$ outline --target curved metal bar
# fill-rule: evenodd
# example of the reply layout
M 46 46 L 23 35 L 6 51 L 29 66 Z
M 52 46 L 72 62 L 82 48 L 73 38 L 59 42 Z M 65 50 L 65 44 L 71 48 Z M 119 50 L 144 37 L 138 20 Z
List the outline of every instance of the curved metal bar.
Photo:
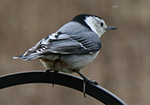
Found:
M 32 71 L 30 72 L 22 72 L 6 75 L 0 77 L 0 89 L 2 89 L 8 87 L 22 84 L 33 83 L 49 83 L 61 85 L 69 87 L 77 90 L 82 92 L 83 86 L 83 80 L 81 78 L 74 76 L 62 73 L 58 73 L 52 72 L 46 73 L 42 71 Z M 123 102 L 123 101 L 113 94 L 107 90 L 103 88 L 98 85 L 88 84 L 87 82 L 86 87 L 86 94 L 87 94 L 107 105 L 127 105 L 127 104 Z

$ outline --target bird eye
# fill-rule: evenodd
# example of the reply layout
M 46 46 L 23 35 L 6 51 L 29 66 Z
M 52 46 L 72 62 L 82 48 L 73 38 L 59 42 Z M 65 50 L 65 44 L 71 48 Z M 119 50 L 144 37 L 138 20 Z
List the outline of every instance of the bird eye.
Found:
M 101 23 L 101 27 L 103 27 L 103 25 L 105 24 Z

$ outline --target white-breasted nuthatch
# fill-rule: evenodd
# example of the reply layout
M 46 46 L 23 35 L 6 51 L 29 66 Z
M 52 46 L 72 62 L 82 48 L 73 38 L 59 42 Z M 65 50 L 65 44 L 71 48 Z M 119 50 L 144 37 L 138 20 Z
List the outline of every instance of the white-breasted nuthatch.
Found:
M 15 57 L 13 57 L 13 59 L 17 59 L 28 60 L 39 59 L 48 70 L 56 71 L 60 71 L 70 73 L 75 72 L 79 74 L 83 79 L 85 81 L 83 90 L 84 96 L 85 94 L 85 82 L 94 83 L 92 80 L 90 80 L 83 75 L 81 74 L 80 69 L 81 69 L 86 66 L 94 60 L 98 54 L 102 46 L 100 39 L 100 38 L 106 30 L 113 30 L 118 28 L 111 26 L 107 26 L 102 18 L 99 17 L 94 15 L 84 14 L 80 14 L 75 17 L 69 22 L 63 26 L 57 31 L 39 41 L 37 44 L 28 50 L 23 54 Z

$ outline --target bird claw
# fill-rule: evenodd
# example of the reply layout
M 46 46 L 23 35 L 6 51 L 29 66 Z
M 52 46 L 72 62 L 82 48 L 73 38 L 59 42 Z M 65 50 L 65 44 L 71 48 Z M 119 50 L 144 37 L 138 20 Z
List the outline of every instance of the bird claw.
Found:
M 97 82 L 90 79 L 89 79 L 83 75 L 80 71 L 76 71 L 83 79 L 83 94 L 86 99 L 86 83 L 93 84 L 94 85 L 98 85 L 98 83 Z
M 53 89 L 55 84 L 53 82 L 52 86 L 52 90 Z
M 44 72 L 45 78 L 47 78 L 47 74 L 50 72 L 52 72 L 52 70 L 48 69 Z M 56 84 L 52 83 L 52 88 L 54 88 L 54 85 Z M 60 71 L 54 71 L 54 73 L 58 73 Z
M 45 75 L 52 71 L 53 70 L 47 69 L 44 73 Z
M 97 82 L 92 80 L 93 79 L 83 78 L 83 94 L 85 99 L 86 97 L 86 88 L 85 90 L 86 86 L 86 82 L 87 83 L 95 85 L 99 85 L 98 84 Z
M 84 98 L 86 98 L 85 87 L 86 87 L 86 83 L 87 82 L 83 81 L 83 92 Z

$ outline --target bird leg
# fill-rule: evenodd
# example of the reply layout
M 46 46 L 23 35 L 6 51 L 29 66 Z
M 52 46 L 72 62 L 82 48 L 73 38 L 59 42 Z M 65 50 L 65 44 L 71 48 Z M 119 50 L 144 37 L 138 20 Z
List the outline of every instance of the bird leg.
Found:
M 97 82 L 90 79 L 89 79 L 83 75 L 80 71 L 76 71 L 83 79 L 83 94 L 86 99 L 86 94 L 84 93 L 86 93 L 85 89 L 86 87 L 86 83 L 95 84 L 93 85 L 98 85 L 98 83 Z

